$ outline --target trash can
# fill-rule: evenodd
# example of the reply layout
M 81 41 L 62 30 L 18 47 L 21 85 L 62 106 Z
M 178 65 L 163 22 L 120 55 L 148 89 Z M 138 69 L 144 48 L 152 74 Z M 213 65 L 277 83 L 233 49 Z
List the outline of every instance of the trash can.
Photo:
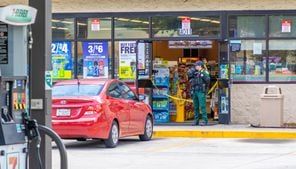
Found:
M 284 97 L 280 88 L 276 86 L 268 86 L 264 88 L 264 92 L 265 93 L 261 94 L 260 114 L 260 126 L 263 127 L 283 127 L 283 107 Z

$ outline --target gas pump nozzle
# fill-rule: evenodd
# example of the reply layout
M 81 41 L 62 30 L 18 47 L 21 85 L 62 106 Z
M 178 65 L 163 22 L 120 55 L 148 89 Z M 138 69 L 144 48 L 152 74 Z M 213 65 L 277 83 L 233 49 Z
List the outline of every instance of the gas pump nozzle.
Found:
M 13 122 L 11 121 L 13 121 L 11 116 L 10 116 L 8 112 L 8 108 L 5 106 L 4 105 L 1 109 L 1 119 L 3 123 Z

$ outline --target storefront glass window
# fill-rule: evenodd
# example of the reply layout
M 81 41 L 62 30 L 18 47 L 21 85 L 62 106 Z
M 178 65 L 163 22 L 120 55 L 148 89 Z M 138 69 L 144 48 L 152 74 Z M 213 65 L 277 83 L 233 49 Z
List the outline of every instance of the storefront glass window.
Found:
M 62 39 L 60 40 L 67 39 L 74 39 L 74 18 L 66 18 L 62 19 L 52 19 L 52 36 L 53 40 L 55 40 Z
M 111 37 L 111 18 L 80 18 L 78 19 L 77 20 L 77 37 L 80 39 L 110 39 Z
M 270 16 L 270 20 L 269 18 L 270 24 L 270 37 L 296 37 L 296 16 Z
M 143 38 L 149 38 L 149 18 L 123 18 L 119 17 L 121 18 L 115 18 L 115 38 L 118 39 L 124 39 Z
M 270 40 L 269 43 L 269 76 L 270 81 L 296 81 L 296 40 Z
M 265 53 L 266 55 L 266 42 L 261 40 L 233 40 L 231 41 L 230 42 L 230 52 L 231 66 L 231 70 L 232 76 L 234 81 L 265 81 L 266 60 Z
M 265 16 L 231 16 L 229 19 L 229 37 L 234 38 L 246 38 L 244 37 L 256 38 L 265 37 L 266 35 L 266 30 L 265 32 L 266 24 L 266 20 Z
M 110 78 L 112 73 L 111 66 L 111 42 L 105 41 L 89 41 L 81 42 L 81 41 L 77 43 L 77 74 L 78 78 Z
M 207 37 L 211 38 L 219 37 L 220 35 L 220 17 L 218 16 L 198 17 L 197 15 L 196 17 L 190 16 L 157 16 L 152 18 L 152 22 L 153 34 L 154 37 Z

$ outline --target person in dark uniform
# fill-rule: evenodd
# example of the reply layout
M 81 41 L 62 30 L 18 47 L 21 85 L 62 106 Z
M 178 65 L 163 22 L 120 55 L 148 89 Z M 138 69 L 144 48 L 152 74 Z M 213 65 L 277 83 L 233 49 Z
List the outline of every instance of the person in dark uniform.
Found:
M 188 76 L 191 87 L 191 95 L 193 100 L 195 117 L 194 125 L 199 125 L 199 116 L 201 113 L 203 121 L 202 125 L 207 125 L 208 121 L 206 109 L 206 98 L 210 81 L 210 76 L 208 71 L 204 68 L 204 64 L 202 61 L 198 61 L 193 65 L 195 66 L 188 70 Z

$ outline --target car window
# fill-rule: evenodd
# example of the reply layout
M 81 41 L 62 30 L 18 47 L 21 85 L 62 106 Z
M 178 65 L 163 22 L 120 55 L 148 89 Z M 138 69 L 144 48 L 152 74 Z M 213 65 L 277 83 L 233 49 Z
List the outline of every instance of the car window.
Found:
M 132 100 L 136 100 L 137 98 L 135 94 L 128 86 L 123 83 L 119 83 L 119 87 L 121 91 L 122 98 L 125 99 Z
M 108 95 L 115 98 L 121 98 L 121 91 L 119 87 L 118 88 L 118 83 L 113 83 L 109 86 L 108 91 Z
M 82 84 L 84 85 L 74 84 L 69 84 L 67 85 L 60 85 L 54 86 L 52 91 L 52 95 L 57 97 L 58 96 L 97 96 L 101 91 L 103 87 L 103 85 L 88 85 Z

